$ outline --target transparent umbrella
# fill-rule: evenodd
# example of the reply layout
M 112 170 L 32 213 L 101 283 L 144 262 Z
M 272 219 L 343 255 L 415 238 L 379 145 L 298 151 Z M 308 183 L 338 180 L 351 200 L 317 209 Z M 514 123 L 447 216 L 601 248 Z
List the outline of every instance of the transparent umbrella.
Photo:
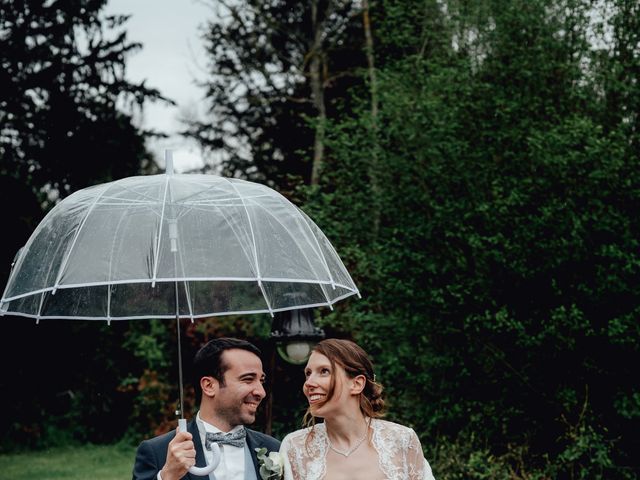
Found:
M 36 319 L 70 319 L 107 321 L 161 318 L 176 318 L 179 333 L 179 318 L 195 319 L 227 314 L 266 313 L 328 305 L 360 293 L 329 240 L 308 216 L 277 192 L 261 184 L 211 175 L 173 173 L 171 157 L 167 155 L 167 174 L 131 177 L 77 191 L 56 205 L 37 227 L 17 257 L 0 303 L 0 315 L 15 315 Z M 181 418 L 183 414 L 182 370 L 179 351 Z

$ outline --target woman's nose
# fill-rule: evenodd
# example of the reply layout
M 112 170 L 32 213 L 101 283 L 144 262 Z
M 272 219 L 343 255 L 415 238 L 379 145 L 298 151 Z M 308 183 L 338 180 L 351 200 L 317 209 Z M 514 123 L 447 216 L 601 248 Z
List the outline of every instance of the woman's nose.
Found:
M 307 388 L 316 386 L 317 384 L 316 382 L 313 374 L 311 374 L 305 378 L 305 383 L 304 381 L 303 387 Z

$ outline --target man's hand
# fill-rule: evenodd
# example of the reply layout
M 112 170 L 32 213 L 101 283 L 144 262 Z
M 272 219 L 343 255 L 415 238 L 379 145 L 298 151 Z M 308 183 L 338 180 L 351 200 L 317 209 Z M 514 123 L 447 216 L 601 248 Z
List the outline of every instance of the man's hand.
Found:
M 169 443 L 167 451 L 167 460 L 160 473 L 163 480 L 179 480 L 187 473 L 189 468 L 195 465 L 196 452 L 192 438 L 192 434 L 188 432 L 177 432 L 175 438 Z

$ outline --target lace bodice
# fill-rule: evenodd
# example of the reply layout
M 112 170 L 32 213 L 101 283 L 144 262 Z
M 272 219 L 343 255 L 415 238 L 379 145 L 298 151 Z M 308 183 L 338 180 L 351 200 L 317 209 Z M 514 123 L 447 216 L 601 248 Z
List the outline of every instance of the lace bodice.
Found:
M 429 465 L 423 454 L 420 442 L 416 434 L 412 429 L 392 422 L 372 418 L 371 426 L 373 430 L 372 439 L 373 445 L 378 454 L 379 468 L 388 480 L 435 480 L 433 476 Z M 285 462 L 285 480 L 321 480 L 325 478 L 326 470 L 326 460 L 328 449 L 328 442 L 326 430 L 324 423 L 320 423 L 315 426 L 315 432 L 310 441 L 306 443 L 310 428 L 299 430 L 287 435 L 283 441 L 280 450 Z

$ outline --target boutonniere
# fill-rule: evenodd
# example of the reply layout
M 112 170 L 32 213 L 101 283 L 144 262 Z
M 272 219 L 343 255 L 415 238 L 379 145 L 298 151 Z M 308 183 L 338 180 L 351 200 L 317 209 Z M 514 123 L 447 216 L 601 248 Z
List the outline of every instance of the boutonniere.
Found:
M 267 448 L 255 448 L 260 467 L 259 472 L 262 480 L 279 480 L 283 478 L 284 470 L 284 461 L 279 452 L 272 451 L 267 454 Z

